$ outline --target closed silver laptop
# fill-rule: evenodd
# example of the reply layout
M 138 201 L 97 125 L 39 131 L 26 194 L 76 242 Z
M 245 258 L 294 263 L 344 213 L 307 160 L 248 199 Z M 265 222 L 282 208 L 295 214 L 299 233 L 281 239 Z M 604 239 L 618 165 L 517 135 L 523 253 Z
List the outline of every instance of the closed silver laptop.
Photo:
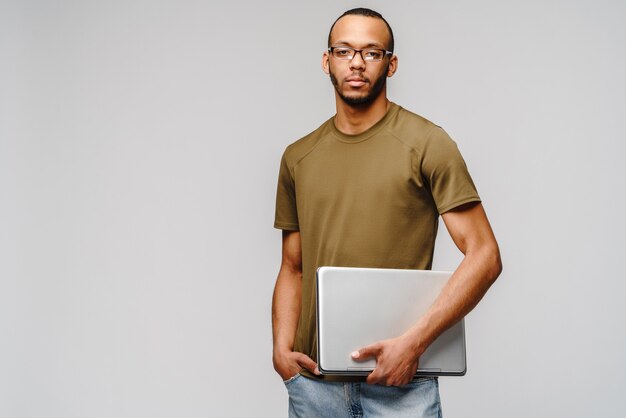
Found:
M 358 376 L 369 374 L 375 367 L 375 359 L 358 362 L 351 358 L 351 352 L 378 341 L 399 336 L 415 324 L 434 302 L 452 273 L 444 271 L 331 267 L 324 266 L 317 269 L 318 364 L 321 374 Z M 466 371 L 464 320 L 461 320 L 435 340 L 420 358 L 416 376 L 464 375 Z

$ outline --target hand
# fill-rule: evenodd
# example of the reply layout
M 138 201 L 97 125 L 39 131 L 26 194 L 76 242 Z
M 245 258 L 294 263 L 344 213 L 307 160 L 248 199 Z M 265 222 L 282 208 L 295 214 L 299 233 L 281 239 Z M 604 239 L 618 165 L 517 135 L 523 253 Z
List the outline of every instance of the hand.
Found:
M 367 377 L 367 384 L 379 384 L 387 386 L 399 386 L 409 383 L 413 378 L 418 367 L 419 358 L 405 339 L 399 337 L 393 339 L 383 340 L 353 352 L 351 356 L 356 361 L 362 361 L 373 357 L 376 358 L 376 367 Z
M 316 362 L 306 355 L 302 353 L 293 351 L 286 351 L 284 352 L 274 353 L 273 360 L 274 368 L 284 381 L 298 374 L 302 369 L 306 369 L 315 374 L 320 376 L 320 373 Z

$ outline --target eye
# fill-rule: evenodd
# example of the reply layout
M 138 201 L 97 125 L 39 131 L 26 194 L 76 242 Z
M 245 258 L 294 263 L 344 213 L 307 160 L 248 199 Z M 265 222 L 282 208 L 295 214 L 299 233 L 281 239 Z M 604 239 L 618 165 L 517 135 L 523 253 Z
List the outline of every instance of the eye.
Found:
M 334 49 L 336 55 L 341 56 L 349 56 L 351 53 L 350 49 L 342 48 L 338 48 Z
M 367 58 L 375 60 L 378 60 L 382 58 L 382 53 L 380 50 L 374 49 L 370 49 L 372 50 L 365 50 L 364 53 Z

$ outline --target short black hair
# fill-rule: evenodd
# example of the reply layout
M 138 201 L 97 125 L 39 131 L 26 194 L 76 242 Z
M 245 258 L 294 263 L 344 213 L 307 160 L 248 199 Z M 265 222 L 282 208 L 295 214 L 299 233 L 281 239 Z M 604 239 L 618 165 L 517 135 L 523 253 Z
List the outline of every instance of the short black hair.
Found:
M 361 16 L 372 17 L 380 19 L 385 23 L 388 29 L 390 37 L 389 45 L 388 46 L 388 50 L 392 52 L 394 51 L 394 39 L 393 32 L 388 22 L 384 18 L 381 14 L 373 10 L 366 8 L 355 8 L 349 10 L 345 12 L 335 20 L 330 29 L 328 36 L 328 46 L 330 49 L 331 43 L 331 37 L 332 31 L 334 27 L 338 20 L 345 16 L 350 15 L 357 15 Z

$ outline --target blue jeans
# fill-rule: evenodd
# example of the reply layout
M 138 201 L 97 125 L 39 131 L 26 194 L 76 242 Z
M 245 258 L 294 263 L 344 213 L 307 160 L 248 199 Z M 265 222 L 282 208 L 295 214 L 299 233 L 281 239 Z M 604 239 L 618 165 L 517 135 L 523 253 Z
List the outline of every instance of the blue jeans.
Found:
M 406 385 L 398 387 L 391 387 L 361 383 L 328 382 L 311 379 L 300 375 L 296 376 L 284 382 L 289 395 L 289 418 L 386 418 L 390 417 L 397 418 L 411 417 L 436 418 L 442 417 L 437 377 L 420 378 Z

